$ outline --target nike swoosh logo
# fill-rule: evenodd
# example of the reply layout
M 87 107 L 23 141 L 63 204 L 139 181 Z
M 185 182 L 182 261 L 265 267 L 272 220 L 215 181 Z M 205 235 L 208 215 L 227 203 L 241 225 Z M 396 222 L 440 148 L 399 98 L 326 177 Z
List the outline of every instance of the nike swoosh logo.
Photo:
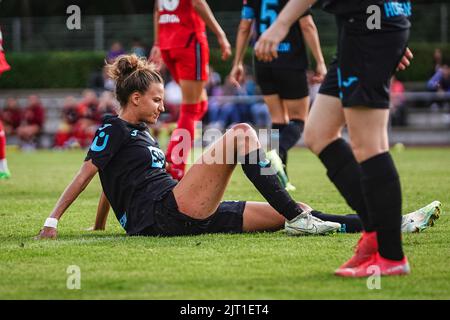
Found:
M 405 270 L 405 266 L 403 265 L 399 265 L 401 266 L 397 266 L 387 269 L 386 271 L 390 273 L 398 271 L 403 271 Z
M 289 229 L 300 231 L 311 231 L 315 230 L 317 233 L 317 228 L 314 224 L 311 228 L 299 228 L 291 226 L 288 226 Z
M 98 130 L 101 131 L 107 128 L 113 126 L 110 124 L 105 124 L 104 126 L 99 128 Z

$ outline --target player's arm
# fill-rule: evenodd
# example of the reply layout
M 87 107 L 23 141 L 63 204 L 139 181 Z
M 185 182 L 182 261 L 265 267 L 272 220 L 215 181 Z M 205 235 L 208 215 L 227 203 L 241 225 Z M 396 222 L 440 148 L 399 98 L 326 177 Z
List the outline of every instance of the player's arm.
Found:
M 286 36 L 292 24 L 299 19 L 299 17 L 305 13 L 317 0 L 289 0 L 275 21 L 261 36 L 255 46 L 255 52 L 258 59 L 265 61 L 272 61 L 273 59 L 278 57 L 277 49 L 280 43 Z
M 217 21 L 212 12 L 209 6 L 205 0 L 192 0 L 193 7 L 203 20 L 207 26 L 216 36 L 222 52 L 222 59 L 224 60 L 228 59 L 231 55 L 231 46 L 227 38 L 225 33 Z
M 42 229 L 36 239 L 44 239 L 46 238 L 55 239 L 57 235 L 57 231 L 55 222 L 57 222 L 71 205 L 88 185 L 92 179 L 98 171 L 98 168 L 90 161 L 85 161 L 80 170 L 69 185 L 67 187 L 60 197 L 49 217 L 46 221 L 45 225 L 53 225 L 51 226 L 46 226 Z
M 91 229 L 94 231 L 101 230 L 105 230 L 107 220 L 110 209 L 110 204 L 104 193 L 102 191 L 99 201 L 95 223 L 94 227 Z
M 254 20 L 248 19 L 242 19 L 239 24 L 236 42 L 236 47 L 235 56 L 232 69 L 230 73 L 230 80 L 234 85 L 239 86 L 240 83 L 244 76 L 244 72 L 243 61 L 248 44 L 251 33 L 252 27 Z
M 305 41 L 312 53 L 316 62 L 316 67 L 315 74 L 312 80 L 316 83 L 321 83 L 323 80 L 327 72 L 326 64 L 325 63 L 321 48 L 318 31 L 311 14 L 309 14 L 301 18 L 299 22 Z
M 160 52 L 159 41 L 159 1 L 155 0 L 154 6 L 153 19 L 154 42 L 150 53 L 149 60 L 159 66 L 161 66 L 162 62 L 161 51 Z

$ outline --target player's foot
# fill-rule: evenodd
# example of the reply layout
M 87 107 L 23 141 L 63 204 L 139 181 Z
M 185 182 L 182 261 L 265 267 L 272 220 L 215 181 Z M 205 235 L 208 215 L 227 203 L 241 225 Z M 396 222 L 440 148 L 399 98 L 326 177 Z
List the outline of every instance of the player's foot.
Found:
M 371 256 L 369 260 L 364 263 L 352 268 L 340 268 L 336 270 L 335 275 L 345 277 L 366 277 L 378 274 L 379 275 L 384 276 L 405 275 L 410 273 L 410 267 L 406 255 L 401 261 L 391 260 L 381 257 L 378 252 Z
M 285 221 L 285 230 L 287 234 L 292 235 L 309 235 L 307 234 L 316 235 L 334 233 L 341 229 L 341 224 L 327 221 L 323 221 L 311 215 L 310 211 L 306 211 L 299 215 L 295 218 L 289 221 Z
M 428 205 L 402 217 L 402 224 L 401 228 L 402 232 L 409 233 L 420 232 L 426 229 L 426 228 L 434 226 L 435 221 L 439 218 L 441 211 L 441 203 L 438 201 L 434 201 Z
M 0 180 L 4 180 L 9 179 L 11 178 L 11 174 L 9 170 L 5 171 L 0 171 Z
M 374 254 L 378 251 L 378 247 L 377 238 L 376 232 L 363 232 L 363 233 L 357 244 L 354 255 L 345 263 L 337 270 L 349 268 L 353 268 L 369 260 L 372 256 Z
M 275 149 L 274 149 L 266 153 L 266 158 L 271 161 L 272 167 L 275 170 L 278 177 L 282 186 L 288 191 L 295 191 L 296 189 L 297 188 L 290 183 L 283 166 L 283 163 L 281 159 Z

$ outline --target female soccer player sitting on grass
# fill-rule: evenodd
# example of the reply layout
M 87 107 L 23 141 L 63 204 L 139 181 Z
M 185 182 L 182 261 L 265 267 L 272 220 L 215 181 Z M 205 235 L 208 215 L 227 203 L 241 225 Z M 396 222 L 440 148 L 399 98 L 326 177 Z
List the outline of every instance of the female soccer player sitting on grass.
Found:
M 311 215 L 311 207 L 295 202 L 281 185 L 265 156 L 254 130 L 247 124 L 237 124 L 208 149 L 178 183 L 165 171 L 165 158 L 157 143 L 151 136 L 145 123 L 156 123 L 160 113 L 164 110 L 163 101 L 164 97 L 163 80 L 152 64 L 132 55 L 119 57 L 114 64 L 108 67 L 110 75 L 117 81 L 116 95 L 121 105 L 119 116 L 107 118 L 98 130 L 81 170 L 63 193 L 37 238 L 56 238 L 58 221 L 70 205 L 87 186 L 98 171 L 103 189 L 99 208 L 100 218 L 105 218 L 111 204 L 120 223 L 129 235 L 167 236 L 188 235 L 207 233 L 233 233 L 278 230 L 284 225 L 288 234 L 323 234 L 338 231 L 342 224 L 323 221 Z M 236 164 L 240 160 L 244 173 L 269 203 L 243 202 L 221 202 L 224 193 Z
M 286 222 L 286 230 L 292 234 L 303 233 L 322 234 L 336 231 L 342 226 L 338 223 L 324 222 L 311 216 L 309 208 L 297 204 L 282 187 L 276 175 L 270 168 L 270 163 L 266 159 L 255 132 L 248 124 L 237 124 L 208 149 L 178 183 L 165 171 L 165 154 L 149 133 L 146 123 L 154 124 L 163 110 L 164 93 L 163 80 L 153 65 L 133 55 L 119 57 L 113 65 L 108 66 L 110 76 L 117 82 L 116 94 L 121 106 L 119 116 L 108 118 L 98 130 L 84 163 L 79 172 L 63 193 L 40 233 L 39 238 L 55 238 L 57 221 L 98 172 L 106 198 L 111 205 L 119 221 L 129 235 L 158 235 L 169 236 L 221 232 L 236 233 L 278 229 Z M 269 203 L 220 202 L 236 165 L 240 159 L 245 174 Z

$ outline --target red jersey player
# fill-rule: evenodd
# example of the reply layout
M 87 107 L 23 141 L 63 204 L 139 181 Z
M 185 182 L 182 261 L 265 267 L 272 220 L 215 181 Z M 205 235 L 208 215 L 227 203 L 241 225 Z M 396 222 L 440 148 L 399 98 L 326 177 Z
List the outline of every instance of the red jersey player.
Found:
M 179 180 L 183 177 L 189 151 L 193 145 L 195 122 L 202 119 L 208 108 L 206 92 L 204 86 L 208 78 L 209 50 L 206 33 L 206 26 L 215 34 L 222 52 L 222 59 L 225 60 L 231 56 L 231 47 L 224 32 L 218 23 L 205 0 L 155 0 L 154 21 L 155 41 L 149 59 L 157 64 L 165 63 L 175 81 L 180 85 L 182 92 L 182 102 L 177 127 L 170 140 L 166 157 L 168 164 L 168 170 L 174 178 Z
M 0 180 L 10 178 L 10 173 L 8 169 L 6 158 L 6 137 L 2 122 L 0 118 Z M 10 67 L 6 61 L 2 45 L 2 34 L 0 28 L 0 76 L 4 72 L 10 70 Z

